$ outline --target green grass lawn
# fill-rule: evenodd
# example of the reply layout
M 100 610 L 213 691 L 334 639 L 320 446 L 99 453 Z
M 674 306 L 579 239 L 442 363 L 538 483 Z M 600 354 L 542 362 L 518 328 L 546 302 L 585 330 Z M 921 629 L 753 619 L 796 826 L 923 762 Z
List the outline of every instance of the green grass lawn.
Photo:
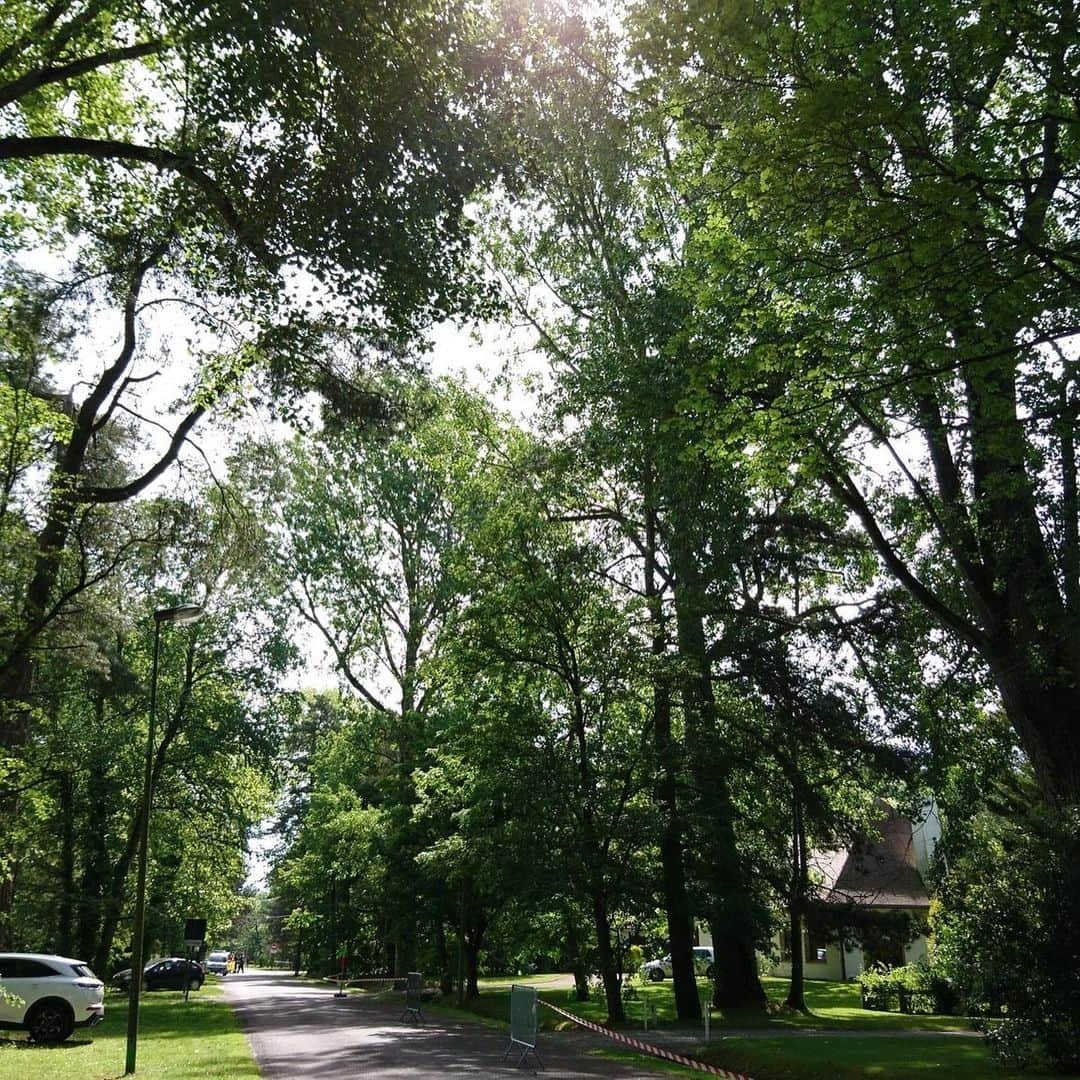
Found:
M 756 1080 L 1030 1080 L 1037 1074 L 1004 1069 L 992 1061 L 983 1040 L 945 1035 L 907 1038 L 895 1033 L 878 1036 L 813 1036 L 727 1037 L 699 1052 L 698 1058 L 730 1070 L 746 1073 Z M 1055 1074 L 1059 1080 L 1078 1079 Z
M 969 1030 L 970 1026 L 964 1017 L 937 1015 L 913 1015 L 867 1010 L 861 1007 L 860 991 L 857 983 L 808 980 L 805 984 L 805 998 L 812 1016 L 785 1012 L 780 1008 L 788 990 L 789 980 L 780 978 L 766 977 L 761 980 L 771 1002 L 778 1011 L 769 1017 L 768 1026 L 803 1026 L 874 1031 L 896 1030 L 917 1031 L 946 1031 Z M 759 1026 L 741 1023 L 738 1015 L 729 1015 L 722 1020 L 729 1026 Z
M 1033 1076 L 1001 1069 L 991 1061 L 985 1043 L 977 1037 L 936 1033 L 969 1030 L 963 1017 L 902 1015 L 861 1009 L 858 984 L 809 981 L 805 991 L 811 1016 L 786 1012 L 780 1007 L 789 987 L 786 979 L 768 978 L 762 980 L 771 1003 L 768 1012 L 712 1013 L 714 1043 L 697 1051 L 694 1056 L 759 1080 L 1007 1080 Z M 670 980 L 635 988 L 639 998 L 625 1003 L 630 1018 L 620 1029 L 641 1033 L 641 1000 L 653 1006 L 661 1028 L 687 1027 L 677 1023 Z M 466 1011 L 490 1021 L 508 1021 L 510 982 L 523 980 L 481 980 L 481 998 Z M 587 1002 L 574 1002 L 572 989 L 545 989 L 539 976 L 535 981 L 541 997 L 595 1023 L 606 1019 L 606 1009 L 600 995 Z M 543 1007 L 540 1011 L 540 1030 L 554 1031 L 567 1022 Z M 641 1061 L 639 1056 L 613 1046 L 602 1056 Z M 687 1076 L 688 1071 L 651 1060 L 648 1067 Z M 838 1035 L 801 1035 L 794 1028 L 834 1029 Z M 698 981 L 703 998 L 710 990 L 705 980 Z M 437 1011 L 458 1012 L 452 1005 L 438 1005 Z M 755 1035 L 725 1034 L 750 1028 Z M 923 1033 L 905 1038 L 904 1032 Z
M 215 1080 L 260 1076 L 247 1042 L 230 1007 L 223 999 L 221 986 L 208 983 L 200 991 L 191 993 L 186 1005 L 181 992 L 155 992 L 142 996 L 136 1076 L 148 1080 Z M 56 1046 L 41 1046 L 28 1042 L 21 1032 L 0 1032 L 0 1080 L 113 1080 L 123 1075 L 126 1055 L 127 996 L 106 992 L 106 1020 L 92 1030 L 78 1029 L 67 1042 Z
M 880 1032 L 892 1030 L 925 1032 L 968 1030 L 965 1018 L 948 1016 L 914 1016 L 861 1009 L 859 986 L 853 983 L 807 982 L 805 996 L 812 1015 L 784 1011 L 780 1006 L 787 992 L 788 980 L 767 977 L 762 981 L 770 1000 L 770 1011 L 712 1012 L 713 1029 L 771 1028 L 780 1029 L 809 1027 Z M 534 984 L 543 998 L 597 1024 L 606 1020 L 607 1012 L 602 994 L 595 994 L 588 1002 L 576 1002 L 573 989 L 546 989 L 544 983 L 555 977 L 550 975 L 516 979 L 488 979 L 480 981 L 481 997 L 467 1011 L 483 1016 L 501 1019 L 508 1017 L 510 986 L 513 982 Z M 680 1026 L 676 1016 L 671 981 L 632 987 L 635 998 L 624 1002 L 628 1018 L 624 1027 L 642 1028 L 642 1002 L 650 1005 L 650 1027 L 654 1016 L 662 1026 Z M 541 1029 L 555 1030 L 563 1021 L 549 1010 L 541 1009 Z M 709 994 L 709 983 L 702 978 L 698 983 L 700 995 L 704 998 Z

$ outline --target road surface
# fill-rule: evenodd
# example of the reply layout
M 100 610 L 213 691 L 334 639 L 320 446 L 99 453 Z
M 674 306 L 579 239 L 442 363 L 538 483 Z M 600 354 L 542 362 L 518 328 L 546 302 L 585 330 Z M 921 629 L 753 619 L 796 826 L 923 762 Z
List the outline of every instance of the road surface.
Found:
M 361 1078 L 365 1080 L 431 1080 L 435 1078 L 520 1076 L 535 1071 L 535 1060 L 530 1054 L 527 1067 L 516 1068 L 517 1053 L 502 1061 L 509 1040 L 504 1031 L 427 1013 L 421 1025 L 400 1022 L 401 1006 L 368 1000 L 358 994 L 336 999 L 332 988 L 302 983 L 287 973 L 255 971 L 242 975 L 227 976 L 224 992 L 241 1020 L 264 1078 L 271 1080 L 315 1080 L 319 1078 Z M 552 1035 L 540 1033 L 537 1047 L 546 1068 L 540 1075 L 555 1080 L 656 1080 L 657 1073 L 643 1063 L 639 1066 L 596 1058 L 587 1051 L 610 1042 L 585 1032 L 569 1032 Z

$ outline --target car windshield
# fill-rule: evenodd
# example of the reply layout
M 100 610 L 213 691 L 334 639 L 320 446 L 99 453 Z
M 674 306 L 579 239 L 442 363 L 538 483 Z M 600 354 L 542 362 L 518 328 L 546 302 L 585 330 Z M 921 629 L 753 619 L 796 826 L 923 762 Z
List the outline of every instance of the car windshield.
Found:
M 226 961 L 228 954 L 225 952 L 214 952 L 209 955 L 209 961 Z

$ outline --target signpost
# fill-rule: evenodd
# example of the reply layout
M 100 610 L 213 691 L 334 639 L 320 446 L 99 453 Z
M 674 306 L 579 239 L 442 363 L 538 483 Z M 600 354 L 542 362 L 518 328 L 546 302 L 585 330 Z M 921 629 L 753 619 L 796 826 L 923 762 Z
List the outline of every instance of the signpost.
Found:
M 340 959 L 340 963 L 338 983 L 338 989 L 334 996 L 336 998 L 344 998 L 347 996 L 344 989 L 346 962 L 347 958 L 343 954 Z
M 538 1021 L 538 993 L 536 988 L 513 984 L 511 988 L 510 1042 L 504 1054 L 504 1061 L 516 1047 L 522 1049 L 517 1064 L 519 1068 L 525 1062 L 530 1052 L 535 1056 L 540 1069 L 545 1068 L 536 1049 Z
M 205 942 L 206 920 L 197 918 L 188 918 L 185 922 L 185 943 L 188 961 L 197 960 L 201 954 Z M 185 975 L 184 988 L 184 1002 L 188 1001 L 191 977 L 190 967 L 188 968 Z

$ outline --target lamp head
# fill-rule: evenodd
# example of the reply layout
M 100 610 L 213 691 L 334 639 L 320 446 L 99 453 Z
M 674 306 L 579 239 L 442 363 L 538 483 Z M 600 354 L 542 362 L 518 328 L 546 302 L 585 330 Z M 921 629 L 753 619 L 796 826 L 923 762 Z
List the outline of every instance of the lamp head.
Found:
M 191 623 L 196 621 L 203 615 L 203 609 L 201 605 L 191 604 L 183 604 L 172 607 L 159 609 L 154 612 L 154 618 L 158 623 L 165 622 L 179 624 Z

